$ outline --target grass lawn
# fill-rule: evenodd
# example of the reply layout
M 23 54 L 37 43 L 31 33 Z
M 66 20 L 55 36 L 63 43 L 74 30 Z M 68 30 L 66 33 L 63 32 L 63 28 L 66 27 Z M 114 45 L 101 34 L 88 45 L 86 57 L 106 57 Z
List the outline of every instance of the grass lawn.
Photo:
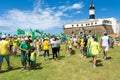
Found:
M 97 68 L 94 69 L 92 66 L 92 61 L 91 63 L 92 58 L 80 58 L 79 55 L 80 51 L 74 48 L 75 54 L 70 56 L 66 56 L 65 47 L 66 46 L 62 45 L 61 52 L 62 59 L 58 60 L 54 60 L 46 61 L 43 60 L 43 55 L 42 57 L 43 51 L 42 54 L 37 59 L 38 69 L 34 70 L 21 70 L 20 56 L 19 58 L 19 56 L 13 57 L 15 56 L 11 56 L 11 65 L 13 66 L 13 70 L 9 71 L 5 71 L 4 73 L 0 73 L 0 80 L 120 80 L 120 48 L 116 47 L 114 49 L 110 49 L 108 55 L 109 60 L 103 60 L 103 54 L 101 53 L 98 57 L 98 64 Z M 2 68 L 3 70 L 7 70 L 7 65 L 5 60 L 4 60 Z M 52 54 L 50 57 L 52 58 Z M 50 52 L 51 54 L 51 51 Z

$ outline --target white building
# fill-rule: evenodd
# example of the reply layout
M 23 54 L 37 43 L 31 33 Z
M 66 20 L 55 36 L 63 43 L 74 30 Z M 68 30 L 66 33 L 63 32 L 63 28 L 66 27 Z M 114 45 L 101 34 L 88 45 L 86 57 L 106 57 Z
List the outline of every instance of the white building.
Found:
M 89 13 L 89 20 L 85 20 L 77 22 L 74 22 L 69 24 L 65 24 L 63 27 L 64 29 L 71 28 L 82 27 L 80 28 L 84 27 L 82 28 L 86 27 L 93 26 L 100 27 L 97 25 L 108 25 L 112 26 L 113 32 L 117 34 L 120 34 L 120 23 L 117 19 L 112 17 L 113 18 L 105 18 L 99 19 L 95 19 L 95 8 L 93 3 L 90 4 Z

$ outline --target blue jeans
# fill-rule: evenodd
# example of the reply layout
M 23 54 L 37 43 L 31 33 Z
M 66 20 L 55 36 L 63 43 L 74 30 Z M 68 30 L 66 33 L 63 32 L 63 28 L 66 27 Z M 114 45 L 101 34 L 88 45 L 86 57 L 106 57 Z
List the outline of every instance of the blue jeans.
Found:
M 6 61 L 9 61 L 9 55 L 5 55 L 5 56 L 0 56 L 0 63 L 2 63 L 4 58 L 5 57 Z
M 44 57 L 46 57 L 46 52 L 49 57 L 49 50 L 44 50 Z

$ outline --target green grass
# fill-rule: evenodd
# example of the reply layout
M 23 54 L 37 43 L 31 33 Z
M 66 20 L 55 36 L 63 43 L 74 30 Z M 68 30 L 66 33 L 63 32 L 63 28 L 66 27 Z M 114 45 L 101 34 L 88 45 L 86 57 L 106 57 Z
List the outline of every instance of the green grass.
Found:
M 0 80 L 120 80 L 120 61 L 120 48 L 116 47 L 114 49 L 110 49 L 108 55 L 109 59 L 105 61 L 103 60 L 103 56 L 102 52 L 98 57 L 97 59 L 99 62 L 97 68 L 94 69 L 92 66 L 92 63 L 90 61 L 93 59 L 91 58 L 85 58 L 87 59 L 81 58 L 79 57 L 80 51 L 76 49 L 73 50 L 75 50 L 75 54 L 70 56 L 66 56 L 65 47 L 66 46 L 62 45 L 61 52 L 61 56 L 63 56 L 63 58 L 59 60 L 51 61 L 53 60 L 47 61 L 46 62 L 43 60 L 43 56 L 38 57 L 37 59 L 37 63 L 41 65 L 40 66 L 39 69 L 33 70 L 23 70 L 23 71 L 20 69 L 21 65 L 20 61 L 20 57 L 18 55 L 17 57 L 11 56 L 11 65 L 12 65 L 14 69 L 10 71 L 7 71 L 3 73 L 0 73 Z M 2 68 L 3 70 L 7 70 L 7 65 L 5 60 L 4 60 Z M 52 54 L 51 57 L 52 59 Z M 51 51 L 50 52 L 51 54 Z M 43 55 L 43 52 L 42 53 Z

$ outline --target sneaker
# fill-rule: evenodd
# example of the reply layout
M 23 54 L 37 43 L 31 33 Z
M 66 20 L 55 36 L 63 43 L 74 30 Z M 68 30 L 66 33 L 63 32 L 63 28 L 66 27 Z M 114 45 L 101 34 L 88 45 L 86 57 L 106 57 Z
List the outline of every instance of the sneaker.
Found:
M 85 57 L 83 56 L 85 55 L 81 55 L 81 58 Z
M 11 66 L 9 66 L 8 69 L 9 70 L 13 69 L 13 67 Z
M 105 55 L 103 58 L 105 61 L 107 59 Z
M 96 65 L 93 65 L 93 68 L 96 68 Z
M 66 55 L 69 56 L 70 56 L 70 54 Z
M 83 57 L 86 58 L 86 56 Z
M 21 70 L 25 70 L 26 68 L 27 67 L 22 67 Z

